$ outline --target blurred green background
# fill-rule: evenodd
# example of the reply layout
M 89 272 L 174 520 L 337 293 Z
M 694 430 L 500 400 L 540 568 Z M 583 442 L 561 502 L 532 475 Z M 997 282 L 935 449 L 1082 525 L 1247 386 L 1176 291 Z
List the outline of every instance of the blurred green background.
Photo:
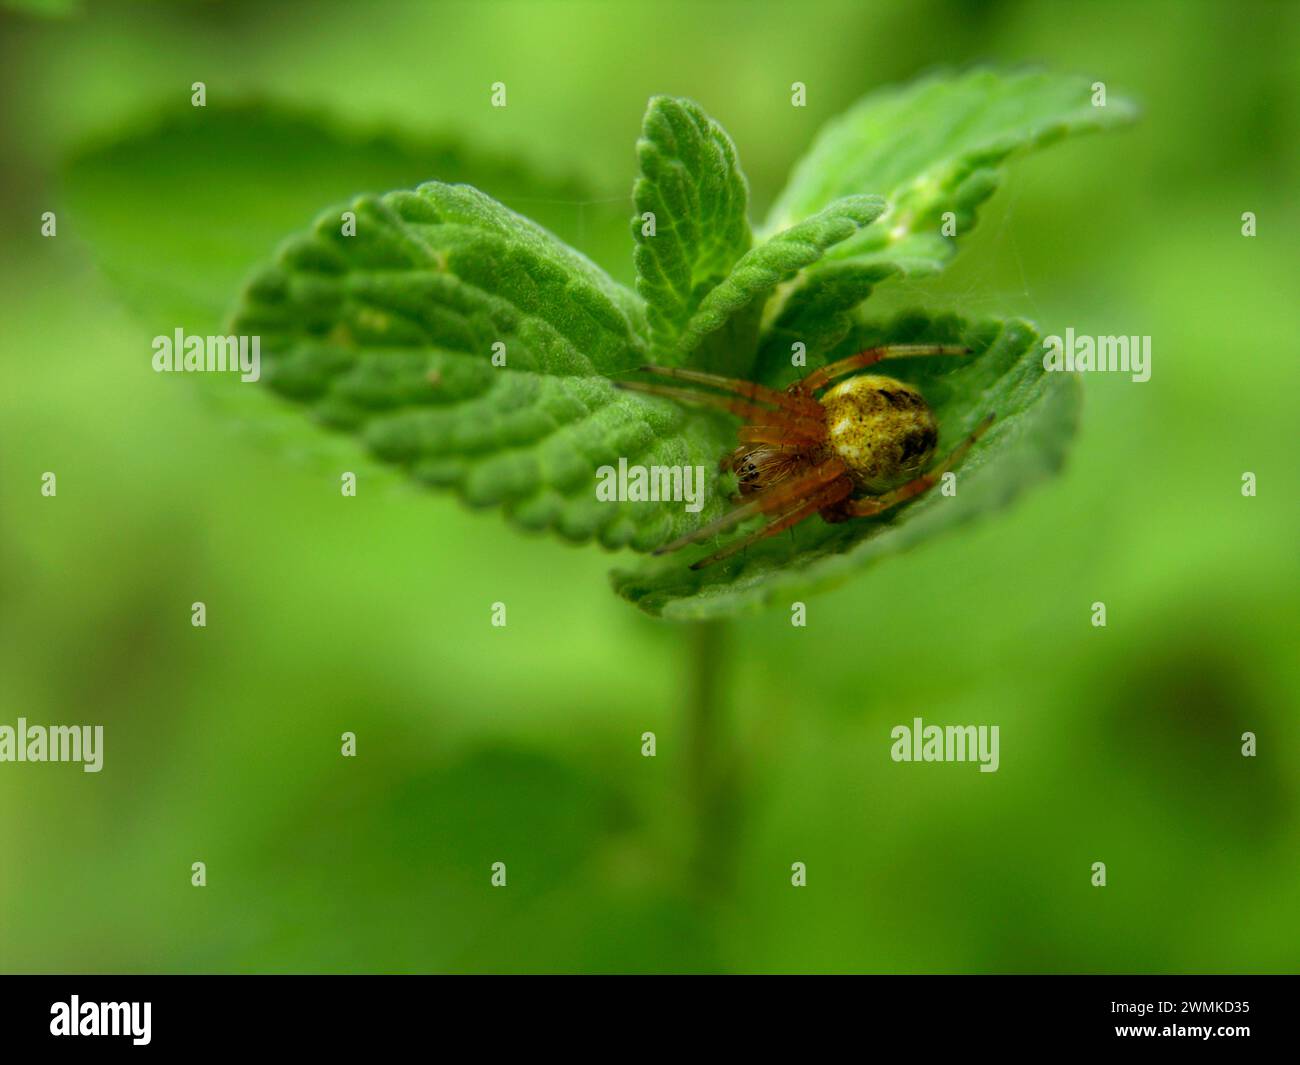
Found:
M 1300 966 L 1300 728 L 1297 724 L 1295 424 L 1300 5 L 1277 3 L 372 3 L 86 3 L 7 3 L 0 12 L 0 233 L 0 722 L 104 723 L 106 768 L 0 763 L 0 969 L 7 971 L 1296 971 Z M 474 181 L 631 280 L 630 193 L 640 115 L 653 92 L 693 96 L 734 136 L 760 218 L 819 125 L 875 86 L 981 60 L 1084 72 L 1143 104 L 1140 124 L 1020 159 L 945 278 L 879 298 L 1029 316 L 1046 332 L 1151 334 L 1152 381 L 1093 374 L 1070 468 L 1013 507 L 810 599 L 806 629 L 778 610 L 711 634 L 722 682 L 709 704 L 720 799 L 702 813 L 692 770 L 692 628 L 650 620 L 610 594 L 605 574 L 617 557 L 518 534 L 497 517 L 415 489 L 272 402 L 151 372 L 151 337 L 179 326 L 208 333 L 277 242 L 339 199 L 434 178 Z M 1001 726 L 1001 769 L 892 763 L 888 731 L 911 719 Z M 339 470 L 362 473 L 357 499 L 339 497 Z M 788 105 L 793 80 L 808 83 L 807 109 Z M 508 83 L 508 108 L 487 106 L 495 80 Z M 492 862 L 508 863 L 507 889 L 488 886 Z M 58 212 L 58 238 L 39 237 L 44 210 Z M 358 758 L 339 757 L 342 731 L 358 734 Z M 658 734 L 658 757 L 640 757 L 642 731 Z M 189 106 L 193 81 L 207 83 L 208 108 Z M 488 624 L 495 600 L 508 603 L 508 627 Z M 808 864 L 808 887 L 790 887 L 793 861 Z M 1092 862 L 1107 862 L 1108 887 L 1090 886 Z M 1258 237 L 1240 235 L 1242 211 L 1258 214 Z M 190 626 L 194 600 L 207 603 L 208 628 Z M 208 887 L 189 886 L 195 860 L 207 862 Z M 1242 732 L 1258 734 L 1258 757 L 1241 757 Z M 45 470 L 58 473 L 58 497 L 39 494 Z M 1108 604 L 1108 627 L 1089 624 L 1095 600 Z M 1242 472 L 1258 475 L 1258 497 L 1240 495 Z

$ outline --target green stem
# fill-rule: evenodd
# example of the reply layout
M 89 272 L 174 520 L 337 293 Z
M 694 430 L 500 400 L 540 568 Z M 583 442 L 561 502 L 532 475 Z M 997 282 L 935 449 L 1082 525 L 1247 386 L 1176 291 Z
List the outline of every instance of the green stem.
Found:
M 691 629 L 689 652 L 690 685 L 687 730 L 688 754 L 688 786 L 695 823 L 690 858 L 690 881 L 700 894 L 712 895 L 725 885 L 734 823 L 734 798 L 731 794 L 733 752 L 728 737 L 725 685 L 729 634 L 725 622 L 716 621 L 696 624 Z

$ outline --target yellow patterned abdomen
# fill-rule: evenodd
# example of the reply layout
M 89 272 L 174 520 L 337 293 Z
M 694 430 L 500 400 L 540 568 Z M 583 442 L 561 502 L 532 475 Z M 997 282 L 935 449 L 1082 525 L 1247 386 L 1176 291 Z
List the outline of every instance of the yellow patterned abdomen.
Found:
M 846 379 L 823 394 L 821 401 L 826 410 L 829 446 L 849 468 L 860 490 L 872 493 L 880 493 L 916 477 L 929 465 L 938 442 L 938 427 L 933 414 L 921 393 L 914 387 L 889 377 L 863 374 Z

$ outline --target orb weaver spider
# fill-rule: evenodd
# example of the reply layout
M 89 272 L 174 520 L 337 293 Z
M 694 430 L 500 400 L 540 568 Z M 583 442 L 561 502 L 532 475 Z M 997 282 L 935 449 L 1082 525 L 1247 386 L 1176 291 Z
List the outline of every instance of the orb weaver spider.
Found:
M 638 381 L 617 381 L 617 387 L 728 411 L 746 420 L 738 432 L 739 446 L 720 461 L 720 470 L 731 469 L 738 477 L 738 506 L 717 519 L 653 551 L 659 556 L 715 536 L 750 518 L 763 514 L 771 519 L 766 525 L 692 564 L 694 570 L 725 559 L 757 541 L 790 528 L 816 513 L 829 523 L 877 515 L 926 491 L 957 463 L 995 420 L 992 413 L 939 463 L 928 469 L 938 443 L 938 425 L 929 405 L 916 387 L 886 376 L 854 373 L 884 360 L 905 357 L 967 355 L 971 349 L 962 346 L 909 344 L 874 347 L 821 367 L 781 391 L 760 384 L 682 368 L 643 366 L 641 372 L 712 387 L 731 396 Z M 847 378 L 818 397 L 813 395 L 840 378 Z

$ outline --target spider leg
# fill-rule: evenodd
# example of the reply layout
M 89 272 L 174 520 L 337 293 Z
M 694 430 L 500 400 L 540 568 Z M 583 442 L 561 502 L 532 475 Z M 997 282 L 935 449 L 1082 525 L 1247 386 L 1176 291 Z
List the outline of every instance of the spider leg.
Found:
M 711 522 L 653 551 L 654 556 L 670 553 L 688 545 L 709 538 L 759 514 L 768 514 L 782 511 L 790 504 L 806 497 L 847 472 L 847 467 L 837 458 L 831 458 L 799 476 L 793 477 L 757 495 Z
M 804 435 L 819 439 L 824 432 L 824 423 L 786 410 L 774 411 L 742 399 L 691 390 L 636 381 L 619 381 L 610 382 L 618 389 L 653 395 L 727 411 L 751 422 L 787 424 Z
M 853 490 L 853 482 L 848 476 L 841 476 L 826 485 L 802 502 L 780 514 L 772 521 L 748 535 L 737 539 L 711 555 L 692 563 L 690 569 L 697 570 L 729 557 L 758 541 L 777 534 L 796 525 L 821 509 L 839 502 L 847 497 Z
M 822 416 L 821 406 L 816 400 L 765 386 L 755 382 L 731 378 L 691 369 L 650 365 L 640 367 L 638 371 L 709 386 L 736 394 L 748 399 L 770 404 L 788 413 L 817 419 Z
M 793 392 L 805 395 L 824 387 L 833 380 L 887 359 L 939 355 L 963 355 L 971 353 L 970 347 L 956 345 L 928 345 L 909 344 L 884 346 L 868 349 L 826 365 L 812 372 L 790 387 Z
M 738 431 L 738 439 L 742 444 L 763 443 L 778 446 L 785 446 L 803 448 L 816 445 L 824 441 L 824 436 L 814 437 L 791 428 L 777 425 L 751 425 L 742 426 Z M 738 450 L 749 450 L 745 448 Z
M 995 415 L 991 412 L 965 440 L 950 452 L 940 463 L 924 474 L 880 496 L 851 501 L 847 505 L 848 517 L 858 517 L 871 516 L 904 502 L 926 491 L 939 481 L 944 473 L 948 471 L 962 459 L 976 441 L 984 434 L 995 419 Z

